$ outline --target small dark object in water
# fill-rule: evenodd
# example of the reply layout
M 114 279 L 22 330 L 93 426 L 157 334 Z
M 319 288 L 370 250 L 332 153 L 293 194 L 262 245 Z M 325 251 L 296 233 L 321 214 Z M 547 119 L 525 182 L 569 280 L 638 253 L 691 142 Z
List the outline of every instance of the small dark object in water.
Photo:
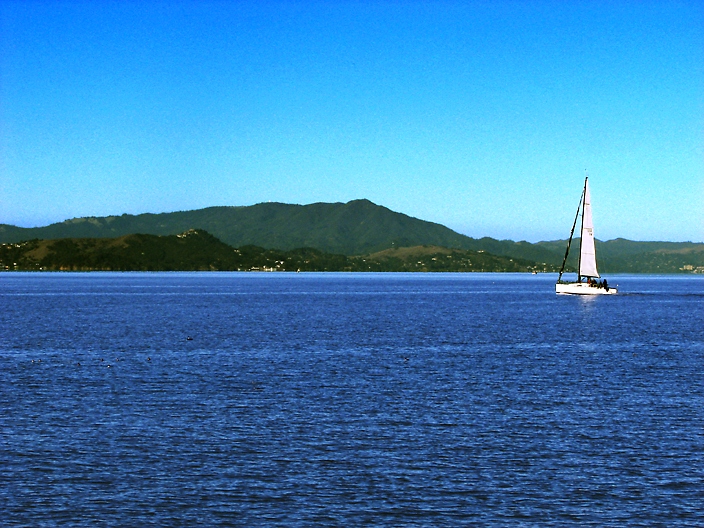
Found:
M 190 336 L 189 336 L 185 339 L 188 341 L 192 341 L 194 339 Z

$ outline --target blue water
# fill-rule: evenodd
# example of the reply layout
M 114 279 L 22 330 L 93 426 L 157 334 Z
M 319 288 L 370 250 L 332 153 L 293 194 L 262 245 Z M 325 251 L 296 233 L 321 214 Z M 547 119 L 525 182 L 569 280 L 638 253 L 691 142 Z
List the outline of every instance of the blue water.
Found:
M 11 526 L 313 526 L 523 526 L 703 526 L 704 517 L 704 277 L 609 276 L 622 292 L 616 296 L 581 298 L 554 295 L 554 276 L 501 274 L 246 274 L 214 273 L 38 274 L 0 273 L 0 524 Z

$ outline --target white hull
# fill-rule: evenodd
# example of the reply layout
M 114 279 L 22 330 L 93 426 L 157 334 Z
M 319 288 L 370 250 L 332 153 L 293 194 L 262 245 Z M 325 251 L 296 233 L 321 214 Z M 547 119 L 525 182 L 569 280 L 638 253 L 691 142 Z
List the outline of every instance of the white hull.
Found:
M 576 283 L 557 283 L 555 287 L 557 294 L 589 295 L 611 295 L 616 294 L 618 290 L 610 286 L 608 290 L 599 287 L 591 286 L 587 283 Z

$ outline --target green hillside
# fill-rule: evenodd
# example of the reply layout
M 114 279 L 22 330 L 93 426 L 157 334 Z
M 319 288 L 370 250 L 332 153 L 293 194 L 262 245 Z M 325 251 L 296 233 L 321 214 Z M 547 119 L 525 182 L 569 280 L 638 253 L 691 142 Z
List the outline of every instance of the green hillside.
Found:
M 451 249 L 435 246 L 417 246 L 413 247 L 388 249 L 365 257 L 354 257 L 362 260 L 368 264 L 370 270 L 388 271 L 473 272 L 549 272 L 559 271 L 557 266 L 538 263 L 525 259 L 494 255 L 482 250 L 478 251 Z
M 235 267 L 233 249 L 203 231 L 190 231 L 180 235 L 161 237 L 150 235 L 129 235 L 112 239 L 79 238 L 75 239 L 35 240 L 0 246 L 0 268 L 22 270 L 113 270 L 117 271 L 136 270 L 150 271 L 155 270 L 205 270 Z
M 702 272 L 704 267 L 704 244 L 688 242 L 640 242 L 621 239 L 615 239 L 608 241 L 596 241 L 596 251 L 599 269 L 602 274 L 615 273 L 675 273 Z M 575 270 L 578 264 L 579 239 L 574 239 L 566 266 Z M 561 263 L 567 241 L 551 241 L 534 244 L 556 252 L 560 247 L 562 252 Z
M 301 247 L 314 248 L 324 254 L 352 256 L 369 255 L 391 249 L 429 246 L 484 253 L 533 263 L 540 269 L 560 267 L 567 242 L 563 240 L 534 243 L 499 240 L 487 237 L 476 239 L 459 234 L 444 226 L 395 212 L 366 200 L 356 200 L 345 203 L 320 203 L 305 205 L 265 203 L 244 207 L 213 207 L 199 210 L 168 213 L 79 218 L 36 228 L 23 228 L 0 224 L 0 243 L 15 243 L 28 240 L 85 239 L 112 239 L 135 234 L 164 236 L 184 233 L 192 228 L 207 231 L 226 245 L 239 248 L 250 246 L 279 251 L 290 251 Z M 600 270 L 605 273 L 629 272 L 668 273 L 692 272 L 703 266 L 704 244 L 663 242 L 637 242 L 621 239 L 597 242 L 597 253 Z M 574 268 L 577 264 L 578 238 L 567 265 Z
M 326 254 L 318 250 L 307 248 L 290 251 L 270 250 L 254 246 L 230 247 L 203 230 L 190 230 L 182 234 L 163 236 L 137 234 L 110 239 L 86 238 L 76 239 L 34 240 L 18 243 L 0 245 L 0 269 L 22 271 L 227 271 L 248 270 L 355 271 L 356 262 L 343 255 Z
M 314 247 L 327 252 L 351 255 L 368 253 L 396 246 L 411 246 L 431 243 L 449 247 L 461 247 L 468 242 L 468 238 L 440 225 L 412 218 L 364 200 L 358 200 L 345 203 L 318 203 L 303 206 L 277 203 L 264 203 L 246 207 L 214 207 L 200 210 L 170 213 L 114 216 L 99 218 L 78 218 L 44 227 L 23 229 L 12 226 L 0 226 L 0 243 L 15 242 L 30 239 L 83 238 L 112 238 L 136 233 L 159 235 L 177 234 L 193 228 L 206 230 L 227 244 L 234 246 L 255 245 L 267 248 L 290 249 L 301 247 Z
M 96 238 L 37 240 L 0 245 L 0 270 L 13 271 L 228 271 L 479 271 L 550 271 L 549 267 L 538 267 L 532 262 L 478 252 L 426 246 L 388 250 L 364 257 L 351 257 L 339 254 L 332 254 L 309 248 L 286 250 L 274 250 L 248 245 L 234 248 L 223 243 L 205 231 L 191 230 L 179 235 L 128 235 L 112 239 Z
M 0 225 L 0 244 L 34 239 L 83 238 L 113 238 L 131 234 L 174 235 L 193 228 L 206 230 L 225 243 L 232 246 L 254 245 L 266 248 L 287 250 L 302 247 L 313 247 L 325 252 L 349 255 L 363 255 L 394 247 L 408 247 L 430 245 L 478 251 L 542 262 L 554 262 L 560 259 L 559 255 L 531 244 L 497 240 L 490 238 L 475 239 L 459 234 L 444 226 L 410 217 L 363 199 L 344 203 L 317 203 L 303 206 L 277 203 L 265 203 L 244 207 L 215 207 L 191 211 L 156 214 L 129 215 L 73 219 L 43 227 L 28 228 Z

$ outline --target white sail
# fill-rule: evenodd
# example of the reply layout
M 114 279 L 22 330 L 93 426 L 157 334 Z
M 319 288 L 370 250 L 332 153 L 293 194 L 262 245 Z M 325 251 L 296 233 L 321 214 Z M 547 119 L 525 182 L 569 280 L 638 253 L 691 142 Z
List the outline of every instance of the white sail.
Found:
M 583 210 L 580 251 L 580 265 L 579 274 L 582 276 L 599 278 L 600 276 L 597 270 L 595 248 L 595 240 L 593 230 L 593 225 L 588 178 L 585 182 Z

